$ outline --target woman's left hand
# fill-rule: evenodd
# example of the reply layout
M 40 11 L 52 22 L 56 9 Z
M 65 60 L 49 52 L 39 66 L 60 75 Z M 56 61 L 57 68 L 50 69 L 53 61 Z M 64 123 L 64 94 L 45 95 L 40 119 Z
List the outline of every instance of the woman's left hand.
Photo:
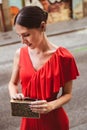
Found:
M 33 113 L 34 112 L 44 114 L 49 112 L 52 111 L 52 107 L 51 103 L 46 101 L 47 100 L 39 100 L 35 101 L 32 101 L 29 106 Z

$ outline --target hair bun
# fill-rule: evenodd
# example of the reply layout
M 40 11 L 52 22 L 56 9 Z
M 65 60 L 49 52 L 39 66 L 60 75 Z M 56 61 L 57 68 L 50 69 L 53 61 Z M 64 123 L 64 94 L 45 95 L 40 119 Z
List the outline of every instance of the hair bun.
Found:
M 48 17 L 48 12 L 44 11 L 44 17 L 45 23 L 47 21 Z
M 48 13 L 39 7 L 37 6 L 26 6 L 24 7 L 20 10 L 16 16 L 14 21 L 14 25 L 17 23 L 18 24 L 28 28 L 39 28 L 42 21 L 43 21 L 47 22 L 48 14 Z

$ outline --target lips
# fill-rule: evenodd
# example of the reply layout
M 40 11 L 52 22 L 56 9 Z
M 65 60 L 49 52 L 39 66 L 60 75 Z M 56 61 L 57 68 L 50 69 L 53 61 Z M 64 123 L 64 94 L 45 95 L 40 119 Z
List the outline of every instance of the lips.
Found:
M 28 46 L 31 46 L 33 44 L 28 44 Z

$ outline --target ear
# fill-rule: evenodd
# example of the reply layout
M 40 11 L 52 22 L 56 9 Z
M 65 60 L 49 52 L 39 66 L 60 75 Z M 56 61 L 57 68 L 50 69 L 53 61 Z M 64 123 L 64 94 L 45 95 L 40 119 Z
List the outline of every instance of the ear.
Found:
M 43 31 L 46 31 L 46 24 L 43 20 L 40 25 L 40 29 Z

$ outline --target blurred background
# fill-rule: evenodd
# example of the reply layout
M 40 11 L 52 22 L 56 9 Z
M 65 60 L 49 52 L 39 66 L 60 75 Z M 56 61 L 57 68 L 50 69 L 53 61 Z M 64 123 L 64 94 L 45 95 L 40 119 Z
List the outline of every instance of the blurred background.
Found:
M 80 76 L 74 82 L 73 86 L 72 99 L 68 104 L 64 105 L 65 110 L 66 110 L 70 120 L 70 130 L 87 130 L 87 96 L 86 98 L 87 92 L 87 0 L 0 0 L 0 130 L 19 130 L 20 122 L 21 118 L 19 117 L 12 117 L 11 114 L 11 110 L 9 94 L 8 89 L 8 83 L 10 79 L 12 70 L 13 60 L 16 49 L 17 49 L 22 46 L 22 44 L 20 40 L 14 31 L 13 23 L 14 19 L 15 16 L 22 7 L 30 5 L 35 5 L 39 6 L 48 12 L 48 17 L 46 33 L 48 37 L 49 40 L 56 45 L 65 47 L 74 55 L 80 74 Z
M 84 17 L 87 16 L 87 0 L 0 0 L 0 31 L 7 31 L 12 30 L 12 25 L 14 17 L 21 8 L 28 5 L 34 5 L 41 6 L 39 7 L 46 9 L 44 10 L 48 11 L 49 15 L 48 21 L 49 25 L 51 23 L 55 23 L 55 22 L 68 20 L 75 19 L 79 19 Z

